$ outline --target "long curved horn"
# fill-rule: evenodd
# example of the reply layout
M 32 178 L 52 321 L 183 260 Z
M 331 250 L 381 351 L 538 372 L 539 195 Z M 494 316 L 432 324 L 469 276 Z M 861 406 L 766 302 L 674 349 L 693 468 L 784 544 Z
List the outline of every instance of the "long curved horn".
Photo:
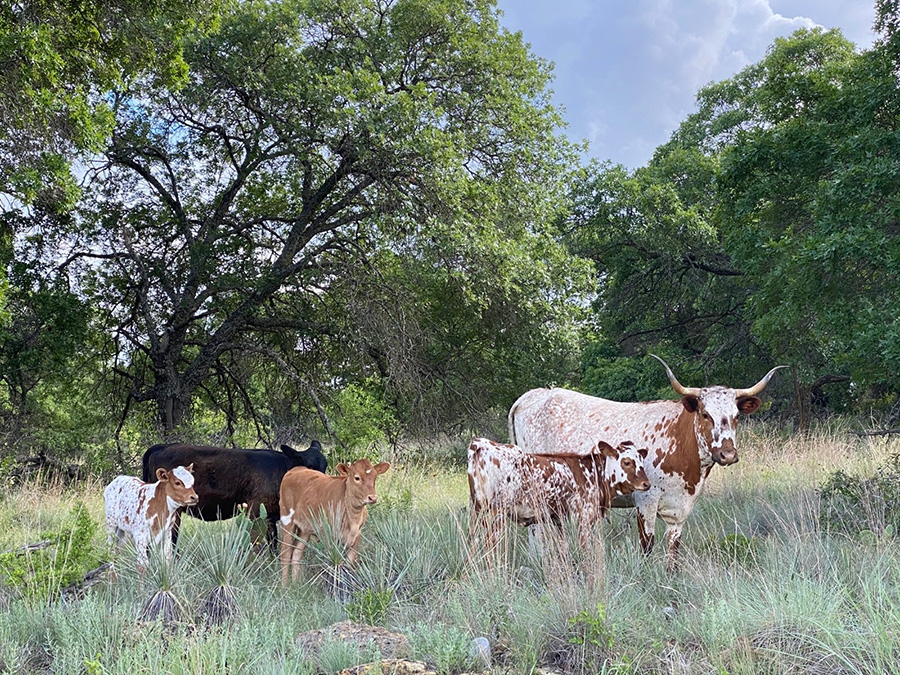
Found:
M 672 387 L 679 394 L 683 396 L 700 396 L 700 388 L 688 388 L 681 385 L 676 378 L 669 367 L 664 360 L 654 354 L 648 354 L 656 359 L 664 366 Z
M 766 386 L 777 369 L 789 367 L 784 365 L 777 366 L 770 370 L 757 384 L 750 388 L 746 389 L 740 389 L 735 391 L 736 397 L 751 396 L 758 394 Z

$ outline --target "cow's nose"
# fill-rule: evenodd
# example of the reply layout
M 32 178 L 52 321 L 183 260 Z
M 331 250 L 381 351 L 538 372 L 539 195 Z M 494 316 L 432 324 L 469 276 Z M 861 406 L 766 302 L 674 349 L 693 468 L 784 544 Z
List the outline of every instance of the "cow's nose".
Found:
M 736 449 L 733 448 L 729 449 L 722 448 L 718 453 L 714 454 L 714 459 L 721 465 L 725 466 L 737 463 L 739 458 Z
M 368 498 L 368 503 L 371 504 L 375 504 L 377 501 L 377 496 L 375 495 L 369 495 Z

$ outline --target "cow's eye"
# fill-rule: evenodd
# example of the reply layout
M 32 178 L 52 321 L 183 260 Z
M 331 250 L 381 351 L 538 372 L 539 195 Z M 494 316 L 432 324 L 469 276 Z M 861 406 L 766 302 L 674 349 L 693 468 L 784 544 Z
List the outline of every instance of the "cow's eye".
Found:
M 354 478 L 355 481 L 358 482 L 362 479 L 360 477 L 359 475 L 355 475 Z
M 623 466 L 627 467 L 631 467 L 634 464 L 632 460 L 631 459 L 627 459 L 623 461 Z

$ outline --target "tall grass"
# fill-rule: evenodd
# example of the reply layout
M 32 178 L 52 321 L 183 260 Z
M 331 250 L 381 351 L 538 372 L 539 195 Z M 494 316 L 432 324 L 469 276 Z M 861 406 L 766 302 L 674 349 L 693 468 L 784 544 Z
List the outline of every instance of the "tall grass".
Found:
M 323 673 L 376 657 L 372 649 L 337 642 L 309 654 L 295 641 L 298 634 L 353 617 L 408 635 L 412 656 L 430 662 L 442 673 L 460 673 L 476 667 L 469 646 L 475 636 L 489 638 L 494 673 L 528 673 L 545 664 L 569 673 L 900 673 L 900 547 L 890 532 L 862 538 L 854 529 L 823 528 L 821 486 L 839 469 L 858 481 L 874 475 L 900 450 L 900 440 L 888 438 L 858 439 L 836 424 L 799 438 L 762 424 L 741 427 L 739 464 L 716 469 L 684 532 L 680 571 L 665 573 L 662 546 L 646 557 L 639 552 L 633 513 L 615 509 L 589 552 L 579 549 L 574 531 L 546 529 L 542 553 L 536 553 L 522 528 L 508 526 L 503 564 L 494 566 L 469 555 L 466 477 L 463 468 L 443 469 L 415 464 L 396 466 L 379 481 L 379 504 L 371 507 L 356 568 L 346 574 L 349 592 L 341 599 L 331 593 L 316 569 L 335 562 L 325 543 L 309 546 L 301 583 L 281 587 L 277 559 L 251 548 L 241 520 L 213 524 L 184 519 L 176 564 L 141 577 L 128 571 L 133 552 L 121 554 L 119 581 L 93 587 L 82 600 L 41 599 L 11 594 L 0 608 L 0 671 L 14 673 L 57 672 L 112 673 Z M 28 483 L 9 490 L 0 502 L 0 540 L 4 549 L 22 546 L 63 523 L 79 499 L 98 522 L 102 522 L 102 485 L 92 484 L 70 489 Z M 154 593 L 166 588 L 179 602 L 177 620 L 142 620 L 142 610 Z M 228 619 L 211 621 L 208 599 L 214 588 L 227 588 Z M 102 531 L 94 542 L 99 551 L 105 547 Z

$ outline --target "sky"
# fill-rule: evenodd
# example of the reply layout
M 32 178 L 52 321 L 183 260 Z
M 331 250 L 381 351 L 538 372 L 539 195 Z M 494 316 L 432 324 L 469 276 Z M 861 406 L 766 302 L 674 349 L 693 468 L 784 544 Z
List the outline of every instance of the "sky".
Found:
M 568 137 L 575 141 L 589 141 L 588 157 L 620 163 L 632 169 L 646 165 L 656 147 L 666 142 L 679 123 L 695 110 L 695 95 L 705 84 L 729 78 L 746 66 L 759 61 L 777 36 L 787 36 L 800 28 L 837 28 L 860 49 L 869 49 L 876 36 L 872 33 L 875 0 L 498 0 L 503 27 L 520 32 L 534 55 L 554 62 L 553 101 L 564 109 Z

